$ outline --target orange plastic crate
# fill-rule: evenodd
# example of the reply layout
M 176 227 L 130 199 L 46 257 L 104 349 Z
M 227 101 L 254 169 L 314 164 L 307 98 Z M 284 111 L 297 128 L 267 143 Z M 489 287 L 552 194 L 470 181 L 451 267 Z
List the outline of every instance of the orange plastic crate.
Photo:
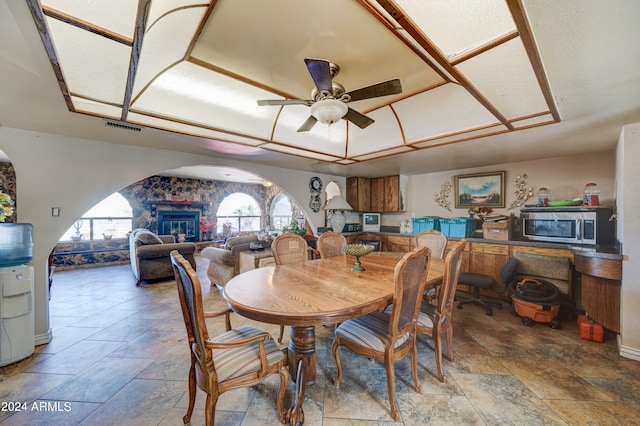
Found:
M 578 324 L 580 333 L 580 337 L 583 339 L 601 343 L 604 341 L 604 331 L 602 325 L 595 323 L 591 319 L 584 315 L 580 315 L 578 318 Z

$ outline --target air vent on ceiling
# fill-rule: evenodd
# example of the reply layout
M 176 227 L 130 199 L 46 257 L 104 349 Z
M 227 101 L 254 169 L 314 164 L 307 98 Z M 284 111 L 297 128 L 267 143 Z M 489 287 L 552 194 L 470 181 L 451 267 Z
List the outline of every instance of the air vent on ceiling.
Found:
M 141 127 L 122 122 L 113 121 L 105 120 L 105 126 L 110 127 L 118 128 L 120 129 L 138 132 L 139 132 L 143 131 Z

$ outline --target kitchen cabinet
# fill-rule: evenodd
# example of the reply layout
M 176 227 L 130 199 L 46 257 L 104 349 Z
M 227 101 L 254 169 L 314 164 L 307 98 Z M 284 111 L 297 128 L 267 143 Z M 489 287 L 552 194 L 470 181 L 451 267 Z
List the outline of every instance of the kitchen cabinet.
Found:
M 606 328 L 620 334 L 620 310 L 621 292 L 622 264 L 621 260 L 610 259 L 587 256 L 576 254 L 575 259 L 576 271 L 582 274 L 582 304 L 586 313 L 596 322 Z
M 376 178 L 371 178 L 351 177 L 347 178 L 347 202 L 357 211 L 386 212 L 400 212 L 405 210 L 405 199 L 407 176 L 393 175 Z
M 386 236 L 385 251 L 394 252 L 403 252 L 405 253 L 410 251 L 414 248 L 413 237 L 407 236 L 390 236 Z
M 346 199 L 353 210 L 357 211 L 366 212 L 371 210 L 371 179 L 359 177 L 348 177 L 346 180 Z
M 370 207 L 372 212 L 383 212 L 385 208 L 385 180 L 384 176 L 379 178 L 374 178 L 370 180 L 371 186 L 371 196 Z
M 485 295 L 491 297 L 497 297 L 509 299 L 505 284 L 504 286 L 500 279 L 500 273 L 502 268 L 509 260 L 509 245 L 480 243 L 473 242 L 468 244 L 469 250 L 467 271 L 484 274 L 494 277 L 495 283 L 494 288 L 490 290 L 481 289 L 481 295 Z

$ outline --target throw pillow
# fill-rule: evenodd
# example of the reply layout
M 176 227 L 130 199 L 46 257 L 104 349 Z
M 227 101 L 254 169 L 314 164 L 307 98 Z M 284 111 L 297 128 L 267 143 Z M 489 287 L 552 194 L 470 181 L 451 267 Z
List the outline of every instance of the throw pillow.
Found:
M 145 245 L 162 244 L 163 244 L 162 240 L 156 235 L 152 233 L 143 233 L 137 236 L 137 238 L 140 243 Z

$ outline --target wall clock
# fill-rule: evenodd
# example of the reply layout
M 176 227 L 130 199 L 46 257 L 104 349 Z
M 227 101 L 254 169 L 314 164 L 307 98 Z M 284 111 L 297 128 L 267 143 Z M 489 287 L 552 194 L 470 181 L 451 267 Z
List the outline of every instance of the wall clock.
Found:
M 321 192 L 323 185 L 322 180 L 318 177 L 312 177 L 309 181 L 309 188 L 311 192 Z

